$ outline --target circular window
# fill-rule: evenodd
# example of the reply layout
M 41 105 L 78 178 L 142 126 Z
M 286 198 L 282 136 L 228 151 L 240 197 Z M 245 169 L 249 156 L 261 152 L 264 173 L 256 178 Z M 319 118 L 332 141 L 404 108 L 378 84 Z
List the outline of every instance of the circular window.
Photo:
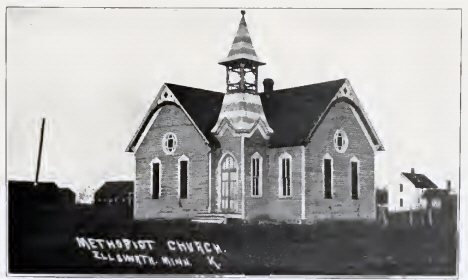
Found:
M 170 133 L 165 134 L 163 138 L 163 144 L 162 142 L 163 149 L 166 154 L 173 154 L 177 146 L 177 139 L 175 134 L 170 132 Z
M 340 153 L 344 153 L 346 150 L 348 146 L 348 139 L 346 133 L 342 130 L 340 129 L 336 131 L 334 137 L 334 144 L 336 151 Z

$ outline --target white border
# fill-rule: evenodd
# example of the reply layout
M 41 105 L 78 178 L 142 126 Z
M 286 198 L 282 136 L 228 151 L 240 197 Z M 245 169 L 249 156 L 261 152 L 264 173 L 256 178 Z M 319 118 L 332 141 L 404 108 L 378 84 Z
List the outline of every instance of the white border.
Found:
M 155 200 L 153 198 L 153 188 L 154 190 L 153 181 L 154 183 L 153 176 L 153 165 L 154 163 L 158 163 L 159 165 L 159 192 L 158 199 L 161 199 L 161 193 L 162 185 L 161 187 L 162 169 L 162 164 L 159 158 L 155 157 L 150 163 L 151 178 L 150 197 L 151 200 Z M 136 193 L 136 191 L 133 192 Z M 134 204 L 135 206 L 135 203 Z
M 329 153 L 326 153 L 322 159 L 322 183 L 323 194 L 322 199 L 333 199 L 334 197 L 334 161 L 332 157 L 331 157 Z M 325 196 L 326 192 L 325 187 L 325 167 L 324 162 L 325 164 L 325 159 L 330 159 L 331 161 L 331 198 L 326 198 Z
M 352 199 L 355 200 L 360 200 L 361 198 L 361 186 L 360 181 L 361 175 L 360 177 L 361 165 L 360 160 L 355 156 L 354 156 L 350 159 L 349 170 L 349 174 L 350 174 L 349 178 L 351 189 L 351 198 L 352 196 L 352 163 L 355 162 L 357 163 L 357 187 L 358 195 L 357 199 Z
M 181 199 L 181 176 L 180 171 L 181 165 L 181 161 L 187 161 L 187 198 L 182 198 L 185 199 L 189 199 L 190 197 L 191 176 L 190 168 L 191 166 L 190 160 L 186 155 L 183 155 L 179 157 L 178 162 L 177 175 L 178 173 L 178 198 Z

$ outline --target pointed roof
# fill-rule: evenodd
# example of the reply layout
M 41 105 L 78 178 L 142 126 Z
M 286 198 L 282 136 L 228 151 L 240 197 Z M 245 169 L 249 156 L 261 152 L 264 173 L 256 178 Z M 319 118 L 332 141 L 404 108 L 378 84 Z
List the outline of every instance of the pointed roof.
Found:
M 427 189 L 436 189 L 438 188 L 427 176 L 423 174 L 402 172 L 402 176 L 403 174 L 416 188 Z
M 236 36 L 234 39 L 231 49 L 226 59 L 222 60 L 219 64 L 224 65 L 228 64 L 233 61 L 241 59 L 245 59 L 255 61 L 260 65 L 264 65 L 266 63 L 260 62 L 254 49 L 250 35 L 248 31 L 246 22 L 244 16 L 246 11 L 241 11 L 242 16 Z

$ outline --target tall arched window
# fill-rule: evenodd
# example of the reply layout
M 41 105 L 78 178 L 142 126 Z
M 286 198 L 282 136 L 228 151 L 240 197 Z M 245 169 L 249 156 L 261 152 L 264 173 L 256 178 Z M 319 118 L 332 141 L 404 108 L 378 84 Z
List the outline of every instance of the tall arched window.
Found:
M 161 195 L 161 175 L 162 171 L 161 162 L 158 158 L 154 158 L 150 164 L 151 172 L 151 186 L 150 190 L 151 198 L 154 199 L 159 199 Z
M 333 181 L 333 161 L 332 157 L 328 154 L 326 154 L 323 159 L 322 171 L 323 173 L 324 194 L 324 199 L 331 199 L 332 197 Z
M 350 162 L 351 180 L 351 191 L 352 199 L 353 199 L 357 200 L 359 196 L 359 171 L 360 167 L 359 164 L 359 160 L 354 156 L 353 156 Z
M 178 162 L 179 164 L 179 197 L 182 199 L 186 199 L 188 196 L 188 189 L 190 176 L 189 175 L 189 160 L 187 156 L 183 155 L 179 158 Z
M 291 181 L 292 175 L 292 168 L 291 170 L 292 164 L 292 156 L 285 152 L 279 157 L 278 167 L 279 165 L 279 179 L 278 177 L 279 185 L 279 197 L 288 197 L 292 196 L 292 179 Z
M 262 195 L 262 175 L 263 170 L 262 166 L 263 164 L 263 160 L 261 156 L 257 151 L 251 158 L 251 184 L 252 188 L 251 193 L 253 197 L 261 197 Z

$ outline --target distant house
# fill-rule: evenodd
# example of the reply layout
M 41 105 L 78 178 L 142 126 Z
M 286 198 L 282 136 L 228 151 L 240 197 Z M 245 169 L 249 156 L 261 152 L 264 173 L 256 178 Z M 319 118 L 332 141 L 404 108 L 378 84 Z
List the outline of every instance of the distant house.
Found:
M 57 186 L 55 182 L 40 182 L 36 185 L 31 181 L 18 181 L 12 180 L 8 182 L 9 198 L 10 202 L 18 202 L 20 201 L 28 204 L 32 203 L 44 205 L 71 205 L 75 204 L 75 193 L 71 190 L 67 188 L 61 188 Z
M 428 217 L 429 217 L 431 223 L 435 222 L 438 223 L 441 221 L 456 221 L 457 215 L 457 205 L 458 199 L 457 195 L 451 192 L 451 182 L 447 181 L 447 189 L 428 189 L 423 193 L 423 197 L 427 202 Z
M 133 207 L 133 203 L 134 181 L 108 181 L 103 184 L 95 193 L 94 200 L 95 205 L 127 205 L 131 208 Z
M 410 173 L 402 172 L 400 177 L 399 184 L 392 184 L 389 195 L 389 210 L 397 212 L 418 210 L 426 208 L 426 204 L 427 202 L 423 195 L 426 190 L 439 188 L 425 175 L 417 173 L 415 171 L 413 167 Z

